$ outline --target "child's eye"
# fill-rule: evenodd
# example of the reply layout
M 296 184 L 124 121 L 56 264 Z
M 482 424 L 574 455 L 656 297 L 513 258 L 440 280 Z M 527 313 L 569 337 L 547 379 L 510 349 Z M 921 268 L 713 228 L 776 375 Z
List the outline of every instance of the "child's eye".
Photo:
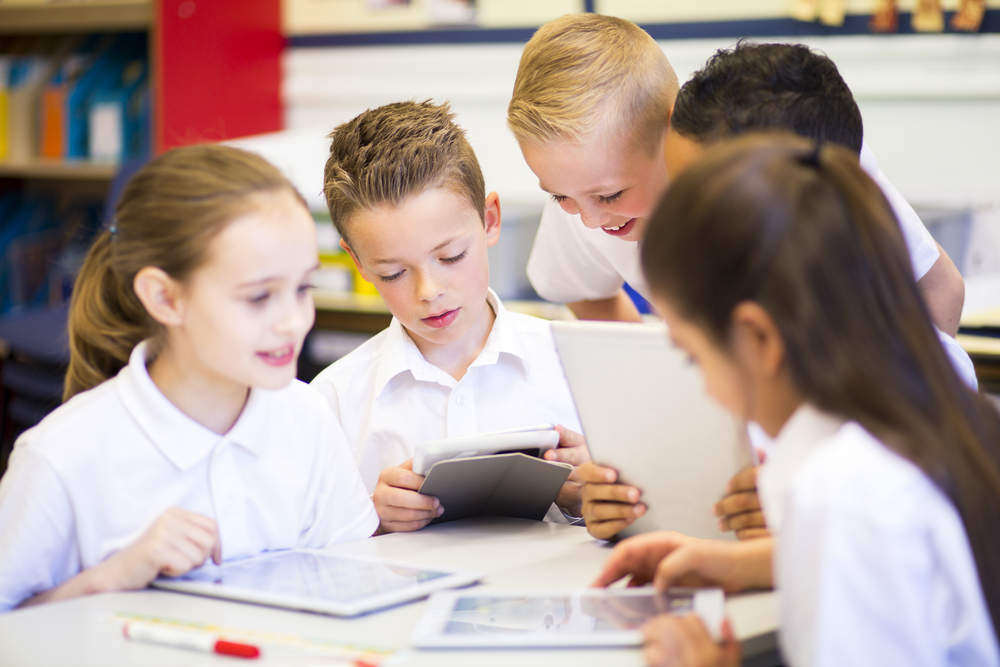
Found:
M 250 304 L 255 305 L 261 305 L 265 303 L 270 296 L 270 293 L 266 292 L 256 294 L 252 295 L 248 300 Z
M 598 196 L 600 202 L 606 204 L 613 203 L 621 199 L 625 191 L 623 190 L 609 196 Z
M 300 295 L 304 295 L 309 292 L 315 289 L 314 285 L 310 283 L 300 285 L 297 289 L 297 293 Z
M 380 281 L 385 282 L 392 282 L 398 279 L 402 276 L 404 272 L 402 270 L 398 272 L 389 276 L 379 276 Z
M 467 254 L 467 250 L 453 257 L 446 258 L 442 258 L 441 261 L 447 264 L 452 264 L 458 262 L 464 258 Z
M 560 203 L 564 202 L 569 198 L 567 197 L 562 195 L 552 194 L 551 196 L 552 200 L 558 203 Z

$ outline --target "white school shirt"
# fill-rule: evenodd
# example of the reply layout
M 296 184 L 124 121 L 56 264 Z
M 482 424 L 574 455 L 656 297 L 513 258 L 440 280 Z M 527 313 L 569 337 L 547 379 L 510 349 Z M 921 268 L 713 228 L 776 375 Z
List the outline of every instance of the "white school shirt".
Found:
M 616 295 L 625 281 L 645 298 L 651 297 L 642 271 L 638 243 L 619 240 L 598 229 L 588 229 L 578 216 L 566 213 L 557 202 L 550 200 L 544 208 L 540 224 L 527 266 L 527 275 L 536 292 L 547 300 L 560 303 L 611 298 Z M 889 201 L 898 220 L 909 252 L 917 281 L 927 273 L 940 256 L 936 243 L 913 209 L 880 171 L 874 156 L 867 144 L 863 142 L 860 157 L 861 166 L 878 184 Z
M 353 463 L 343 435 L 322 398 L 298 380 L 277 391 L 253 389 L 238 420 L 226 435 L 218 435 L 187 417 L 158 390 L 146 371 L 146 343 L 134 349 L 128 365 L 114 378 L 70 400 L 17 440 L 8 471 L 0 482 L 0 611 L 9 610 L 24 600 L 52 588 L 135 542 L 167 509 L 176 506 L 217 520 L 223 559 L 250 556 L 267 550 L 325 546 L 371 536 L 380 523 Z
M 341 422 L 366 488 L 373 493 L 381 471 L 412 459 L 416 445 L 424 441 L 469 436 L 485 432 L 546 423 L 561 424 L 574 431 L 582 432 L 570 391 L 559 360 L 549 322 L 522 314 L 508 312 L 490 289 L 487 299 L 497 315 L 486 345 L 460 381 L 426 361 L 399 321 L 394 317 L 389 327 L 320 373 L 311 383 L 329 402 Z
M 774 573 L 779 609 L 779 636 L 784 657 L 791 667 L 841 667 L 846 665 L 967 666 L 1000 666 L 1000 653 L 964 526 L 954 506 L 914 464 L 891 451 L 855 422 L 846 422 L 803 404 L 782 428 L 758 476 L 758 488 L 767 524 L 775 534 Z

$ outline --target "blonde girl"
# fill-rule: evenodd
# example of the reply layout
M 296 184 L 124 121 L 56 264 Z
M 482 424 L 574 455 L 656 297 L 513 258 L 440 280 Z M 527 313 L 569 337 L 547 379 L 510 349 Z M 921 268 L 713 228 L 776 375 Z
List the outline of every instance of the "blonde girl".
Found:
M 160 574 L 177 576 L 210 560 L 216 562 L 275 549 L 324 545 L 370 536 L 379 522 L 339 429 L 320 396 L 295 379 L 297 358 L 315 314 L 309 285 L 318 257 L 314 224 L 298 193 L 276 169 L 257 156 L 232 148 L 206 145 L 177 149 L 155 158 L 130 181 L 117 206 L 115 223 L 94 242 L 75 286 L 69 320 L 71 357 L 63 405 L 19 439 L 0 487 L 0 610 L 104 591 L 142 588 Z

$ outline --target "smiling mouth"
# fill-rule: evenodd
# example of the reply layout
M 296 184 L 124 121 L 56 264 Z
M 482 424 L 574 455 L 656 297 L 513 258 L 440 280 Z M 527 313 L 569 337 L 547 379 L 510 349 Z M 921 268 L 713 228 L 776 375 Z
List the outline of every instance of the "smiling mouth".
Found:
M 633 229 L 636 219 L 633 218 L 622 224 L 617 226 L 605 226 L 601 227 L 602 231 L 610 235 L 618 237 L 627 235 Z
M 274 366 L 283 366 L 288 364 L 295 359 L 294 346 L 288 346 L 265 352 L 258 352 L 257 354 L 266 364 Z
M 435 329 L 446 327 L 453 323 L 459 314 L 460 308 L 445 311 L 437 315 L 424 318 L 422 318 L 422 322 Z

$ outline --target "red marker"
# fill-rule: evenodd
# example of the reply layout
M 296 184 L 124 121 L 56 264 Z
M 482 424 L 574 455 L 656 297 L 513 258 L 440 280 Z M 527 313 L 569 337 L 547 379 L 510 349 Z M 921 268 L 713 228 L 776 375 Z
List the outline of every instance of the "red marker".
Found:
M 260 654 L 259 649 L 255 646 L 247 644 L 225 641 L 215 634 L 203 631 L 169 627 L 156 624 L 136 621 L 124 624 L 123 633 L 125 637 L 132 640 L 174 647 L 246 658 L 257 658 Z

